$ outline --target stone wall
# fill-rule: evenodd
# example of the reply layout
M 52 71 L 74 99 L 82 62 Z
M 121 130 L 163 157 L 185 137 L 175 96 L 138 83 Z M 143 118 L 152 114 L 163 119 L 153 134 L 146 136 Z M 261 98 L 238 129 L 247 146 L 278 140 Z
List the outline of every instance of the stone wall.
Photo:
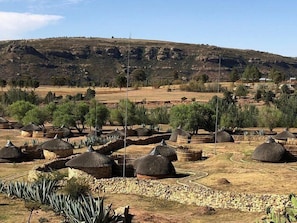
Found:
M 192 204 L 200 206 L 209 206 L 214 208 L 235 209 L 242 211 L 259 212 L 263 212 L 269 206 L 280 208 L 290 203 L 288 195 L 260 194 L 234 193 L 234 192 L 214 190 L 205 186 L 196 184 L 194 186 L 175 184 L 168 184 L 155 180 L 141 180 L 133 178 L 113 178 L 109 179 L 98 179 L 94 180 L 93 190 L 98 193 L 110 193 L 133 194 L 162 199 L 179 202 L 185 204 Z

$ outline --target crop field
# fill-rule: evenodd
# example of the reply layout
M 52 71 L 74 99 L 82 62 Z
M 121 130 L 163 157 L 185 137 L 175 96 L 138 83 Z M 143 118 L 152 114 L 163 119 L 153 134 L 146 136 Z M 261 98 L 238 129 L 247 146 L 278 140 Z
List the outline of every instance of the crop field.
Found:
M 202 150 L 204 159 L 191 162 L 182 162 L 176 160 L 173 164 L 179 174 L 191 173 L 190 175 L 181 179 L 172 178 L 159 180 L 168 183 L 176 184 L 181 181 L 185 184 L 191 185 L 200 184 L 216 190 L 229 191 L 240 193 L 271 194 L 289 195 L 291 193 L 297 193 L 296 181 L 297 163 L 293 162 L 287 163 L 264 163 L 252 160 L 251 155 L 256 147 L 263 142 L 259 141 L 236 141 L 232 143 L 215 143 L 189 144 L 192 150 Z M 205 207 L 199 207 L 193 204 L 189 205 L 131 194 L 104 194 L 106 205 L 112 203 L 113 208 L 129 205 L 129 212 L 132 216 L 132 222 L 147 223 L 151 222 L 160 223 L 182 222 L 189 223 L 226 222 L 243 223 L 260 221 L 265 212 L 246 212 L 230 209 L 216 209 L 212 213 Z M 148 87 L 136 90 L 130 89 L 127 93 L 125 89 L 96 88 L 96 99 L 103 103 L 112 104 L 128 96 L 131 101 L 136 102 L 146 100 L 150 106 L 161 105 L 168 101 L 172 103 L 180 103 L 182 97 L 186 97 L 190 102 L 193 97 L 197 101 L 206 102 L 213 97 L 215 93 L 205 93 L 183 92 L 173 86 L 170 92 L 167 87 L 156 89 Z M 0 222 L 10 223 L 15 222 L 27 222 L 30 212 L 22 200 L 13 199 L 0 195 Z M 22 163 L 0 163 L 0 180 L 26 180 L 27 174 L 34 166 L 43 164 L 46 160 L 37 160 L 32 162 Z M 17 147 L 33 139 L 21 136 L 19 130 L 13 130 L 1 129 L 0 134 L 0 147 L 4 146 L 7 140 L 11 140 Z M 63 96 L 86 92 L 86 88 L 74 88 L 42 86 L 36 89 L 37 94 L 45 96 L 49 90 Z M 31 223 L 40 222 L 43 218 L 52 223 L 61 222 L 61 217 L 46 209 L 39 209 L 32 212 Z M 132 145 L 117 151 L 118 154 L 144 155 L 148 153 L 156 144 L 142 146 Z M 170 126 L 163 125 L 160 130 L 166 131 Z M 178 147 L 175 142 L 167 142 L 170 146 Z M 110 130 L 115 127 L 104 126 L 103 130 Z M 73 141 L 83 139 L 81 137 L 69 139 Z M 75 150 L 76 153 L 84 151 L 86 148 Z M 283 129 L 274 129 L 279 133 Z M 40 142 L 48 139 L 36 139 Z

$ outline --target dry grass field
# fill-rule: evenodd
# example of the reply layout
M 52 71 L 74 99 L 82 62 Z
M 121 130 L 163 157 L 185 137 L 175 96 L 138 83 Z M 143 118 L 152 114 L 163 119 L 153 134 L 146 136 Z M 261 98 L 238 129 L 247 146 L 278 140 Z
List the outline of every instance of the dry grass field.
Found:
M 252 142 L 219 143 L 215 144 L 210 143 L 190 145 L 192 150 L 203 150 L 203 155 L 206 159 L 193 162 L 174 162 L 177 173 L 206 173 L 207 176 L 199 179 L 195 179 L 194 183 L 198 183 L 218 190 L 239 192 L 269 194 L 284 194 L 297 193 L 296 180 L 297 163 L 262 163 L 251 160 L 251 155 L 256 146 L 264 142 Z M 242 212 L 236 210 L 229 210 L 219 209 L 213 214 L 208 214 L 203 208 L 192 205 L 186 205 L 175 202 L 163 201 L 156 199 L 143 197 L 134 195 L 112 194 L 105 194 L 105 204 L 112 203 L 114 208 L 127 205 L 130 205 L 130 213 L 133 215 L 132 222 L 147 223 L 151 222 L 160 223 L 182 222 L 189 223 L 225 222 L 242 223 L 257 222 L 264 214 L 264 209 L 262 213 Z M 169 93 L 166 87 L 160 89 L 142 88 L 138 90 L 131 90 L 127 93 L 131 101 L 140 101 L 144 99 L 151 102 L 177 101 L 184 96 L 189 99 L 194 98 L 198 101 L 208 101 L 214 94 L 183 92 L 179 91 L 177 88 Z M 0 195 L 0 222 L 10 223 L 15 222 L 26 223 L 30 212 L 25 206 L 23 201 L 10 199 Z M 0 179 L 9 180 L 21 180 L 26 179 L 27 173 L 34 166 L 46 162 L 43 160 L 33 162 L 14 164 L 0 164 Z M 109 103 L 116 103 L 119 99 L 127 97 L 125 89 L 96 89 L 96 99 L 102 102 Z M 33 139 L 20 136 L 19 130 L 0 130 L 0 146 L 4 146 L 9 138 L 16 146 L 20 146 Z M 58 95 L 63 95 L 80 93 L 84 93 L 87 89 L 67 88 L 40 87 L 35 91 L 43 96 L 49 91 L 55 92 Z M 33 212 L 31 223 L 40 222 L 40 219 L 44 218 L 48 219 L 50 223 L 61 222 L 62 218 L 47 210 L 38 210 Z M 151 150 L 154 145 L 140 146 L 133 145 L 126 148 L 126 153 L 136 155 L 146 154 Z M 176 183 L 177 179 L 164 179 L 161 181 Z M 226 179 L 231 183 L 227 184 L 219 183 L 222 178 Z M 167 142 L 173 146 L 177 146 L 175 143 Z M 116 153 L 124 153 L 124 150 L 120 150 Z M 165 125 L 162 130 L 167 130 Z M 188 179 L 183 179 L 185 183 Z M 38 139 L 40 141 L 47 139 Z

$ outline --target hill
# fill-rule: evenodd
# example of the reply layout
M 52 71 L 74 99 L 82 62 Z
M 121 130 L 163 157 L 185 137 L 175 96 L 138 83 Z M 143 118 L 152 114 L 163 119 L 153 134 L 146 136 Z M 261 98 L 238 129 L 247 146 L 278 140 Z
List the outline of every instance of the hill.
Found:
M 47 39 L 0 41 L 0 78 L 8 81 L 22 77 L 32 77 L 38 79 L 41 84 L 49 84 L 84 85 L 94 83 L 100 86 L 110 86 L 115 82 L 115 77 L 121 73 L 126 72 L 128 64 L 128 56 L 129 54 L 130 73 L 137 69 L 144 71 L 146 81 L 151 84 L 155 81 L 167 80 L 188 80 L 197 75 L 207 74 L 211 80 L 216 80 L 219 72 L 219 68 L 218 57 L 221 56 L 221 75 L 220 80 L 224 81 L 228 79 L 228 75 L 231 71 L 233 67 L 238 68 L 241 72 L 249 64 L 257 66 L 260 71 L 264 73 L 268 72 L 273 68 L 283 73 L 287 76 L 297 76 L 297 58 L 291 58 L 259 51 L 232 49 L 200 44 L 192 44 L 158 41 L 112 38 L 108 39 L 100 38 L 49 38 Z

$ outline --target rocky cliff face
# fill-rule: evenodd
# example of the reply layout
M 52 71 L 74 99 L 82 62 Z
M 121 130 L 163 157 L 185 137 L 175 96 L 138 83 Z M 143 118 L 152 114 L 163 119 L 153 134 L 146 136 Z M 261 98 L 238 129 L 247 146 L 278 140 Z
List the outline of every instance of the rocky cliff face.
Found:
M 276 69 L 284 73 L 288 76 L 297 76 L 297 59 L 285 57 L 257 51 L 220 48 L 215 46 L 143 40 L 88 38 L 52 38 L 50 39 L 4 41 L 0 42 L 0 78 L 8 80 L 24 77 L 34 77 L 38 79 L 41 84 L 53 84 L 55 80 L 62 81 L 69 85 L 76 85 L 94 83 L 98 85 L 112 85 L 117 75 L 127 71 L 128 61 L 130 66 L 128 71 L 132 72 L 136 69 L 140 69 L 144 71 L 146 75 L 147 83 L 163 80 L 170 82 L 176 79 L 190 80 L 194 76 L 206 74 L 210 77 L 210 80 L 216 80 L 219 73 L 219 56 L 221 57 L 220 80 L 228 80 L 228 75 L 234 67 L 242 71 L 249 64 L 256 65 L 262 73 L 268 73 L 272 68 Z

